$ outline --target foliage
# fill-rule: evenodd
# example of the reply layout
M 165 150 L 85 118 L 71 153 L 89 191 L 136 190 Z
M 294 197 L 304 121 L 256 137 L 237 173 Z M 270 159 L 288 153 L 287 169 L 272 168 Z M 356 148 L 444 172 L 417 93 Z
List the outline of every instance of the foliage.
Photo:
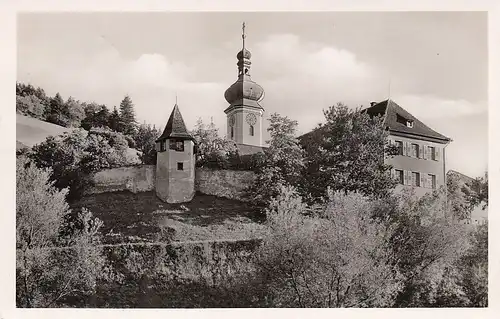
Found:
M 154 126 L 143 124 L 138 127 L 136 134 L 134 135 L 134 139 L 136 147 L 142 154 L 141 157 L 141 163 L 149 165 L 156 164 L 156 152 L 155 143 L 159 136 L 160 136 L 160 132 Z
M 131 96 L 126 95 L 121 102 L 119 107 L 120 111 L 119 121 L 118 124 L 117 131 L 124 133 L 125 135 L 129 135 L 131 136 L 135 133 L 137 124 L 135 116 L 134 105 L 130 97 Z
M 25 97 L 32 96 L 36 96 L 40 101 L 44 107 L 44 108 L 48 106 L 50 101 L 49 102 L 49 97 L 48 97 L 43 89 L 39 87 L 35 88 L 33 85 L 16 82 L 16 96 Z
M 391 235 L 391 230 L 369 218 L 370 204 L 367 199 L 355 194 L 328 193 L 329 199 L 316 216 L 304 216 L 307 208 L 293 188 L 284 187 L 278 197 L 272 201 L 267 212 L 269 231 L 258 251 L 257 263 L 263 277 L 269 284 L 269 291 L 275 307 L 378 307 L 390 305 L 395 294 L 399 289 L 399 274 L 390 263 L 390 250 L 386 243 Z
M 196 141 L 197 149 L 197 156 L 196 167 L 198 167 L 228 169 L 237 161 L 238 156 L 237 149 L 234 142 L 218 136 L 218 130 L 213 123 L 205 125 L 200 118 L 195 125 L 195 129 L 191 132 Z
M 477 178 L 467 185 L 470 190 L 468 193 L 465 189 L 467 198 L 471 206 L 475 207 L 482 204 L 483 211 L 488 205 L 488 173 L 486 172 L 484 176 Z
M 472 201 L 473 192 L 469 185 L 460 179 L 460 176 L 456 174 L 449 174 L 446 179 L 447 194 L 448 204 L 455 220 L 459 221 L 469 219 L 475 205 Z
M 58 191 L 49 180 L 50 170 L 37 168 L 24 157 L 19 157 L 16 164 L 16 245 L 17 249 L 16 258 L 16 299 L 18 307 L 45 307 L 56 306 L 58 301 L 65 296 L 77 293 L 82 293 L 86 294 L 94 292 L 97 279 L 104 264 L 104 260 L 99 249 L 92 245 L 96 240 L 95 236 L 101 223 L 87 211 L 77 215 L 77 219 L 84 218 L 80 222 L 93 225 L 93 227 L 85 227 L 79 231 L 74 229 L 70 230 L 72 225 L 65 225 L 64 220 L 70 213 L 68 206 L 64 199 L 67 190 Z M 61 241 L 60 232 L 64 225 L 68 235 Z M 57 246 L 68 243 L 72 244 L 72 248 L 66 249 Z
M 299 187 L 303 175 L 304 163 L 304 152 L 295 136 L 298 122 L 275 113 L 269 118 L 270 124 L 268 130 L 272 139 L 268 140 L 269 146 L 265 151 L 265 155 L 259 159 L 262 162 L 257 165 L 257 177 L 253 185 L 247 190 L 250 197 L 257 202 L 267 203 L 272 198 L 278 195 L 282 186 L 290 186 Z
M 404 277 L 404 285 L 402 290 L 395 301 L 395 307 L 431 306 L 435 303 L 439 293 L 438 287 L 443 278 L 446 268 L 453 264 L 467 248 L 467 240 L 463 235 L 466 231 L 465 226 L 454 221 L 445 204 L 444 193 L 444 187 L 434 192 L 419 198 L 411 191 L 405 191 L 393 198 L 384 200 L 374 211 L 374 215 L 378 214 L 377 219 L 382 219 L 387 226 L 395 229 L 390 241 L 393 253 L 394 263 Z
M 82 195 L 87 188 L 92 185 L 91 174 L 103 169 L 131 165 L 136 163 L 131 162 L 127 155 L 127 143 L 121 134 L 100 128 L 102 129 L 93 129 L 89 132 L 81 130 L 76 130 L 56 137 L 50 136 L 43 142 L 34 146 L 29 155 L 34 161 L 38 167 L 46 168 L 50 168 L 54 171 L 50 179 L 54 181 L 54 186 L 60 189 L 69 187 L 69 199 L 75 199 Z
M 86 130 L 90 130 L 91 128 L 104 127 L 109 127 L 109 121 L 110 113 L 108 108 L 104 105 L 99 105 L 93 102 L 88 104 L 84 103 L 84 110 L 85 116 L 81 122 L 81 127 Z
M 36 95 L 32 95 L 22 96 L 16 95 L 16 111 L 21 114 L 29 116 L 35 118 L 42 119 L 45 111 L 45 106 L 42 101 Z
M 359 109 L 351 110 L 341 102 L 324 111 L 326 122 L 305 136 L 301 137 L 301 142 L 307 153 L 307 168 L 305 176 L 306 187 L 314 199 L 318 199 L 326 195 L 327 185 L 336 191 L 358 191 L 365 195 L 381 198 L 386 197 L 396 183 L 390 176 L 390 166 L 384 163 L 384 157 L 395 155 L 396 149 L 388 144 L 388 133 L 383 126 L 380 117 L 372 117 Z
M 110 129 L 114 131 L 119 131 L 120 123 L 120 115 L 115 105 L 113 108 L 113 110 L 109 116 L 108 120 L 108 124 L 107 124 Z

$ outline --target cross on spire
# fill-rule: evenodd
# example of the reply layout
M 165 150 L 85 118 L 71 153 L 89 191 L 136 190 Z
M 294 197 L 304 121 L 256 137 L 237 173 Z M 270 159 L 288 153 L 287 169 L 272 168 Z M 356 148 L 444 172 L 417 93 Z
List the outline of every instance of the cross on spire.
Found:
M 245 39 L 246 37 L 245 32 L 245 28 L 246 26 L 244 21 L 242 24 L 242 31 L 243 47 L 244 50 L 245 46 Z

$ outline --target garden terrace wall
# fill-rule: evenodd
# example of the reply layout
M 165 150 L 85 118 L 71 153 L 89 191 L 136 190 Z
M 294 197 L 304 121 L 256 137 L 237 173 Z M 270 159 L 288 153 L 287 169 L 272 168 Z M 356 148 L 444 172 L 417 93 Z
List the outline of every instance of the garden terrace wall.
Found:
M 243 195 L 243 191 L 252 184 L 256 177 L 255 173 L 251 171 L 221 170 L 217 170 L 201 168 L 196 168 L 195 185 L 196 190 L 204 194 L 233 199 L 244 200 Z
M 128 190 L 134 193 L 154 190 L 155 180 L 155 165 L 142 165 L 140 166 L 124 167 L 109 169 L 98 172 L 93 176 L 94 186 L 87 191 L 91 194 L 111 192 Z
M 103 193 L 110 192 L 123 191 L 127 190 L 133 193 L 151 191 L 155 189 L 156 165 L 142 165 L 140 166 L 124 167 L 109 169 L 98 172 L 93 176 L 94 186 L 86 192 L 89 194 Z M 256 177 L 255 173 L 251 171 L 233 170 L 222 170 L 201 168 L 197 168 L 195 174 L 195 190 L 206 195 L 212 195 L 231 199 L 244 200 L 243 195 L 243 190 L 252 184 Z

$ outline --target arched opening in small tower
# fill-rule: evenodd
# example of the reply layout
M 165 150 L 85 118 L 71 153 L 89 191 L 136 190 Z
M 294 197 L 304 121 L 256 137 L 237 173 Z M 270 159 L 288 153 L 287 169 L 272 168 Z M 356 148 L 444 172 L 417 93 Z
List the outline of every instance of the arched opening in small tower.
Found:
M 234 129 L 232 126 L 230 131 L 231 139 L 235 138 L 234 137 Z
M 245 75 L 247 75 L 249 70 L 246 68 L 245 69 Z
M 251 125 L 250 124 L 249 131 L 250 136 L 254 136 L 254 127 L 255 126 Z

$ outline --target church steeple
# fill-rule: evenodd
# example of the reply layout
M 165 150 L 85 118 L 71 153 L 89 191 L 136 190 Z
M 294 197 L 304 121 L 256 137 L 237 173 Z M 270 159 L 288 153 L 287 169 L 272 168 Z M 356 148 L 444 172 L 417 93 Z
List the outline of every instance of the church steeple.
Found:
M 251 53 L 246 47 L 246 35 L 245 30 L 246 26 L 243 22 L 242 29 L 242 49 L 237 53 L 238 79 L 225 92 L 225 98 L 230 105 L 224 112 L 227 114 L 228 122 L 228 137 L 237 143 L 262 146 L 262 118 L 264 110 L 260 103 L 264 96 L 264 89 L 251 79 L 250 73 L 251 63 Z

